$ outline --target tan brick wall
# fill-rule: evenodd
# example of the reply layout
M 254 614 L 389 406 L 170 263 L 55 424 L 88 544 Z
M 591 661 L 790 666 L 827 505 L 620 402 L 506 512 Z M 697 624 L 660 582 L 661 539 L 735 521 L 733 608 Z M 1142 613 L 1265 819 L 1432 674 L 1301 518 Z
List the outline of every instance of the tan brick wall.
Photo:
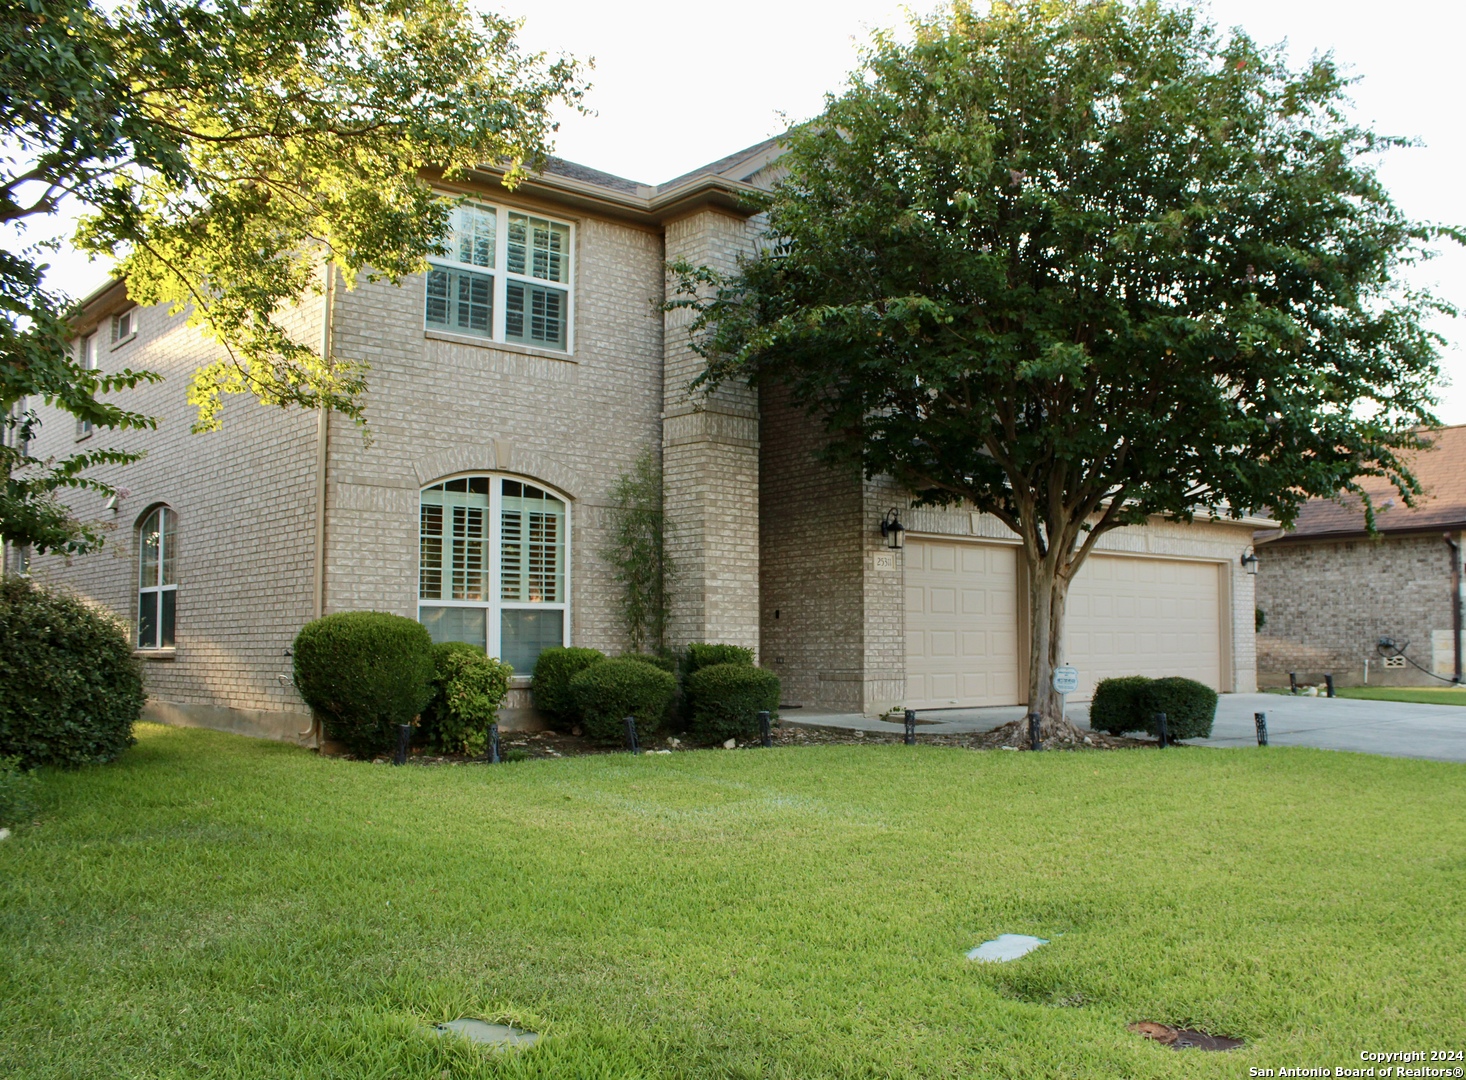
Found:
M 669 634 L 673 646 L 701 640 L 739 644 L 760 650 L 759 574 L 759 452 L 758 401 L 748 386 L 726 384 L 710 395 L 689 389 L 705 362 L 692 348 L 687 330 L 690 314 L 679 311 L 665 315 L 665 352 L 663 454 L 668 550 L 674 573 Z M 735 268 L 738 255 L 750 249 L 753 233 L 748 221 L 717 211 L 703 211 L 667 224 L 664 235 L 667 261 L 685 260 L 727 272 Z
M 96 475 L 129 490 L 116 515 L 104 510 L 101 499 L 86 493 L 75 496 L 72 504 L 83 518 L 99 518 L 113 528 L 101 553 L 76 558 L 38 557 L 31 563 L 36 579 L 67 583 L 135 626 L 137 607 L 137 523 L 152 505 L 166 502 L 178 516 L 176 650 L 172 658 L 145 663 L 147 691 L 156 702 L 273 713 L 303 713 L 305 707 L 287 680 L 292 664 L 285 652 L 312 609 L 316 416 L 262 407 L 244 396 L 227 399 L 222 431 L 194 436 L 189 429 L 196 416 L 185 395 L 194 369 L 218 356 L 217 347 L 164 307 L 137 309 L 137 338 L 108 352 L 104 325 L 102 369 L 147 368 L 166 376 L 163 382 L 117 396 L 126 407 L 159 418 L 156 432 L 99 432 L 77 443 L 73 418 L 47 409 L 37 447 L 43 457 L 93 445 L 145 449 L 148 455 L 138 464 L 96 470 Z M 288 321 L 301 341 L 319 342 L 321 303 L 315 299 Z
M 1365 658 L 1369 659 L 1369 683 L 1385 685 L 1444 685 L 1414 668 L 1386 669 L 1375 646 L 1383 635 L 1411 644 L 1406 653 L 1418 663 L 1449 678 L 1455 665 L 1452 650 L 1433 650 L 1433 644 L 1452 641 L 1449 550 L 1439 534 L 1333 541 L 1272 543 L 1258 548 L 1257 603 L 1268 619 L 1258 638 L 1258 676 L 1262 685 L 1287 685 L 1290 671 L 1311 683 L 1331 672 L 1342 686 L 1363 682 Z

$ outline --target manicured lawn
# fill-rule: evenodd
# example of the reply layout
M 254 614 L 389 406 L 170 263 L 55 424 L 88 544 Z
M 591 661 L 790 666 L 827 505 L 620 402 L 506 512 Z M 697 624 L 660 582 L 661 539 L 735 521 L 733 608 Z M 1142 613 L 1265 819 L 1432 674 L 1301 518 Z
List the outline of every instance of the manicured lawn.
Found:
M 1438 688 L 1365 687 L 1340 688 L 1336 692 L 1338 697 L 1431 704 L 1442 704 L 1466 706 L 1466 688 L 1442 686 Z
M 15 1078 L 758 1077 L 1246 1077 L 1248 1066 L 1358 1066 L 1361 1049 L 1456 1048 L 1466 1024 L 1461 958 L 1466 955 L 1466 766 L 1303 750 L 1151 750 L 1045 755 L 881 746 L 590 757 L 509 765 L 401 769 L 321 759 L 298 749 L 208 732 L 143 727 L 140 744 L 118 765 L 44 778 L 42 822 L 0 845 L 0 1076 Z M 426 1024 L 463 1015 L 515 1019 L 549 1035 L 539 1048 L 498 1055 L 423 1034 Z M 1138 1018 L 1180 1023 L 1249 1040 L 1232 1054 L 1176 1053 L 1125 1031 Z M 1001 932 L 1039 934 L 1053 943 L 1010 965 L 971 964 L 964 951 Z

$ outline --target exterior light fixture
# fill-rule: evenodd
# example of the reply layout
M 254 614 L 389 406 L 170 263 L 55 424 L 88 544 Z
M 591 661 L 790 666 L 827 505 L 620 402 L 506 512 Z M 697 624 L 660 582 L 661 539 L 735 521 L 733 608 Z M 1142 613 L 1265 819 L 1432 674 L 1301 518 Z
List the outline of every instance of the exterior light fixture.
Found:
M 888 511 L 880 525 L 881 534 L 889 548 L 896 550 L 903 549 L 905 527 L 899 519 L 897 508 L 893 508 Z
M 1253 548 L 1249 548 L 1240 558 L 1241 565 L 1249 575 L 1256 575 L 1258 572 L 1258 559 Z

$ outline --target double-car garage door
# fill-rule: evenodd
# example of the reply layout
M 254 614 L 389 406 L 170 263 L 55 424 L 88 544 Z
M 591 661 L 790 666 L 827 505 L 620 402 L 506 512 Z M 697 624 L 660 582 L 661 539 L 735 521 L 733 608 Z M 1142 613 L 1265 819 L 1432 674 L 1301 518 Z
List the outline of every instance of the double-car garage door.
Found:
M 1019 683 L 1020 609 L 1017 547 L 1006 545 L 911 540 L 906 547 L 905 572 L 907 655 L 907 707 L 922 709 L 1021 704 L 1027 689 Z M 1222 619 L 1219 567 L 1214 563 L 1137 557 L 1091 555 L 1069 592 L 1065 659 L 1080 672 L 1080 686 L 1074 697 L 1087 699 L 1098 679 L 1119 675 L 1183 675 L 1221 689 Z

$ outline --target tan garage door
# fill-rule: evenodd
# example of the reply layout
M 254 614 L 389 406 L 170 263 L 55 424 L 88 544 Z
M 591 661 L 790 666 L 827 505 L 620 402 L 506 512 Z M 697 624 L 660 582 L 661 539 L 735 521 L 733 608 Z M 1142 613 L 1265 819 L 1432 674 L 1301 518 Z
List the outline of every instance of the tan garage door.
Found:
M 907 655 L 906 707 L 923 709 L 1015 704 L 1021 700 L 1017 677 L 1017 548 L 995 545 L 911 541 L 905 549 L 905 575 Z
M 1080 685 L 1073 698 L 1088 699 L 1098 679 L 1118 675 L 1187 676 L 1221 690 L 1221 614 L 1218 567 L 1212 563 L 1111 556 L 1090 556 L 1071 588 L 1067 610 L 1065 651 L 1067 662 L 1079 669 Z

